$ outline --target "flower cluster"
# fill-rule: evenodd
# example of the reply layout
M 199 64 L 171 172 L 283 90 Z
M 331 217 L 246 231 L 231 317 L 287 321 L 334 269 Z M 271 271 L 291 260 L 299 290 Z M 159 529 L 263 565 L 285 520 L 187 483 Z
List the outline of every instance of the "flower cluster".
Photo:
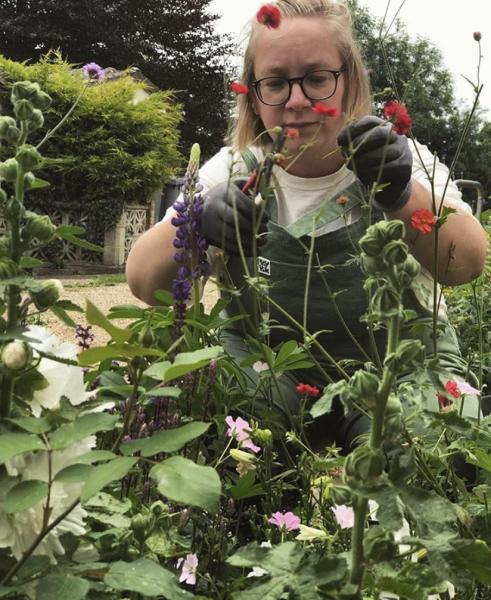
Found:
M 394 130 L 401 135 L 407 135 L 412 127 L 412 120 L 408 113 L 406 106 L 395 100 L 387 103 L 384 108 L 384 115 L 386 119 L 393 121 Z
M 261 449 L 259 446 L 255 445 L 250 437 L 250 433 L 252 430 L 248 422 L 240 417 L 235 419 L 231 416 L 227 416 L 225 420 L 226 423 L 229 427 L 227 431 L 227 436 L 235 438 L 237 440 L 239 448 L 248 449 L 257 454 Z
M 78 345 L 84 350 L 89 348 L 94 341 L 95 335 L 92 330 L 92 327 L 89 325 L 85 327 L 80 324 L 76 326 L 75 337 L 78 341 Z
M 300 394 L 304 394 L 311 397 L 316 397 L 319 395 L 320 391 L 316 386 L 314 386 L 304 383 L 299 383 L 296 387 L 296 391 Z

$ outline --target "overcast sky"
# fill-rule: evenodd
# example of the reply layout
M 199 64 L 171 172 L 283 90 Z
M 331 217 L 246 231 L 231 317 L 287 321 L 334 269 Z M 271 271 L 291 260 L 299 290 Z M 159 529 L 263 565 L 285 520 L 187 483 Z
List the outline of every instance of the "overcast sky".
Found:
M 464 2 L 453 0 L 406 0 L 399 13 L 399 17 L 406 25 L 409 34 L 414 40 L 418 35 L 427 38 L 442 51 L 444 64 L 454 76 L 456 97 L 470 106 L 474 98 L 470 84 L 463 79 L 462 74 L 475 82 L 477 81 L 478 45 L 473 38 L 473 32 L 480 31 L 482 35 L 481 50 L 483 56 L 480 71 L 480 80 L 484 85 L 480 98 L 481 106 L 488 110 L 487 117 L 491 119 L 491 0 L 468 0 Z M 219 33 L 228 32 L 238 41 L 244 40 L 244 26 L 266 0 L 211 0 L 210 11 L 222 16 L 216 26 Z M 383 17 L 388 6 L 388 23 L 402 4 L 402 0 L 360 0 L 361 4 L 368 8 L 373 15 Z

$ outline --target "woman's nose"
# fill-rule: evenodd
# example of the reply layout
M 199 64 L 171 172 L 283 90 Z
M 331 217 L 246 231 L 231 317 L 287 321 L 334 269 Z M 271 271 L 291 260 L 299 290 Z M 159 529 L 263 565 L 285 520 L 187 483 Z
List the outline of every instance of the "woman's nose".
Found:
M 299 82 L 293 82 L 291 87 L 291 91 L 290 96 L 286 104 L 285 103 L 285 108 L 303 108 L 310 105 L 311 101 L 305 95 L 301 86 Z

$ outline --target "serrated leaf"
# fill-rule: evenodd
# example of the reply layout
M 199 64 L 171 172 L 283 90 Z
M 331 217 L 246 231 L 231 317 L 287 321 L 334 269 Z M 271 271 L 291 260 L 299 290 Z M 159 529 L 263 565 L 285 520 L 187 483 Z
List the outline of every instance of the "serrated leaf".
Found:
M 57 573 L 48 575 L 40 580 L 37 586 L 36 591 L 35 600 L 52 600 L 56 598 L 56 600 L 81 600 L 85 598 L 89 590 L 89 582 L 79 577 L 74 576 L 68 573 Z
M 216 511 L 221 491 L 221 483 L 218 474 L 212 467 L 198 465 L 190 460 L 180 456 L 174 456 L 153 467 L 150 472 L 150 477 L 156 482 L 159 492 L 175 502 L 197 506 L 212 513 Z
M 104 578 L 105 584 L 115 590 L 135 592 L 147 597 L 163 597 L 168 600 L 176 600 L 180 598 L 190 598 L 194 596 L 179 586 L 177 576 L 173 573 L 165 569 L 155 562 L 145 558 L 142 558 L 130 563 L 122 561 L 113 563 Z
M 74 421 L 63 425 L 52 433 L 49 438 L 51 448 L 55 450 L 59 450 L 67 447 L 78 441 L 82 440 L 88 436 L 100 431 L 109 431 L 113 429 L 118 420 L 118 416 L 105 413 L 90 413 L 81 416 Z
M 49 488 L 47 482 L 36 480 L 26 480 L 14 485 L 8 492 L 4 500 L 4 511 L 9 514 L 25 510 L 29 508 L 47 496 Z
M 0 464 L 2 464 L 13 457 L 26 452 L 45 449 L 45 446 L 39 438 L 33 435 L 18 433 L 3 433 L 0 437 Z
M 94 304 L 87 299 L 86 302 L 86 319 L 91 324 L 100 327 L 108 333 L 115 342 L 122 344 L 128 342 L 133 335 L 133 331 L 129 329 L 123 329 L 114 325 Z
M 121 449 L 122 453 L 129 454 L 139 451 L 143 457 L 153 456 L 162 452 L 167 453 L 174 452 L 180 449 L 186 444 L 200 436 L 208 430 L 210 423 L 199 422 L 195 421 L 184 425 L 178 428 L 160 431 L 147 438 L 131 440 L 122 444 Z
M 138 459 L 125 457 L 118 457 L 110 462 L 94 467 L 83 487 L 81 493 L 81 502 L 84 503 L 111 482 L 122 479 L 136 463 Z

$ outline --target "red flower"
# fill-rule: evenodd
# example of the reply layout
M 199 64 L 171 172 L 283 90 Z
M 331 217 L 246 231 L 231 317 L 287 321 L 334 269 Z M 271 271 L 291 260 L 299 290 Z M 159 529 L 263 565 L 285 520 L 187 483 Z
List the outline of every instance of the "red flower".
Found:
M 264 4 L 259 10 L 256 15 L 257 21 L 261 24 L 266 26 L 271 29 L 275 29 L 279 27 L 281 20 L 281 14 L 279 9 L 275 5 L 271 4 Z
M 296 128 L 288 128 L 286 132 L 286 136 L 289 138 L 295 138 L 299 137 L 299 130 Z
M 481 32 L 477 31 L 473 33 L 473 39 L 478 42 L 480 41 L 482 36 L 481 37 Z
M 460 398 L 460 391 L 458 386 L 458 382 L 453 380 L 448 380 L 444 387 L 447 392 L 452 396 L 456 398 Z
M 419 230 L 422 234 L 426 234 L 430 233 L 435 226 L 437 222 L 437 218 L 430 210 L 424 209 L 419 209 L 414 212 L 411 217 L 411 226 Z
M 234 81 L 230 86 L 230 88 L 234 93 L 239 94 L 245 94 L 249 93 L 249 89 L 248 86 L 237 81 Z
M 386 119 L 393 120 L 394 131 L 402 135 L 407 134 L 411 128 L 412 124 L 412 120 L 408 113 L 404 104 L 394 100 L 386 104 L 384 108 L 384 114 Z
M 325 105 L 320 102 L 316 102 L 312 109 L 313 112 L 319 115 L 324 115 L 326 116 L 333 117 L 337 116 L 339 112 L 338 109 L 333 107 L 329 107 Z
M 444 411 L 450 407 L 453 403 L 453 401 L 442 394 L 438 393 L 437 394 L 438 402 L 441 410 Z
M 305 394 L 312 397 L 316 397 L 318 396 L 320 392 L 319 388 L 310 385 L 305 383 L 299 383 L 296 387 L 297 392 L 301 394 Z

